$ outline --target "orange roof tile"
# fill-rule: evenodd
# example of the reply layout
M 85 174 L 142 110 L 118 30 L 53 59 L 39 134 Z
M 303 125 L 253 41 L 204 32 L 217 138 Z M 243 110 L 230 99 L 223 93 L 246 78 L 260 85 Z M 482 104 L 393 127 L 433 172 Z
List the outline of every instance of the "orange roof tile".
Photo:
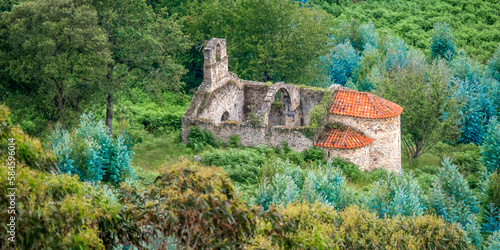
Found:
M 370 93 L 353 91 L 354 90 L 337 90 L 334 95 L 332 105 L 330 109 L 330 113 L 348 116 L 367 118 L 388 118 L 402 114 L 403 108 L 396 104 Z
M 373 139 L 364 136 L 349 127 L 344 127 L 342 128 L 338 128 L 326 129 L 314 145 L 316 146 L 325 147 L 346 149 L 357 148 L 365 146 L 371 143 Z

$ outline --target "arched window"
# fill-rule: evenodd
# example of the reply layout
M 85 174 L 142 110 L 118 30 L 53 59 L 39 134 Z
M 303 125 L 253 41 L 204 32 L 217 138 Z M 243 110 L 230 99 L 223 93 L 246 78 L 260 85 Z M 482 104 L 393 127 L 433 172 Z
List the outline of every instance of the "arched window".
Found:
M 221 122 L 223 122 L 229 119 L 229 113 L 226 111 L 225 111 L 222 116 L 221 118 Z
M 216 47 L 216 61 L 220 61 L 221 59 L 221 48 L 220 44 L 217 44 Z

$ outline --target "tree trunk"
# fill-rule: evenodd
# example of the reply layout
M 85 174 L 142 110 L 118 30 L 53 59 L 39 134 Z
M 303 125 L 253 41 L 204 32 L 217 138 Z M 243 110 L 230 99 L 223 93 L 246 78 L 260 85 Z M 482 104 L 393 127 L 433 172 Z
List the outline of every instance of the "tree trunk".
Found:
M 64 84 L 60 83 L 58 85 L 57 83 L 58 98 L 58 107 L 61 117 L 61 123 L 64 127 L 65 125 L 65 112 L 64 108 L 63 91 L 63 85 Z
M 113 97 L 112 93 L 109 93 L 107 97 L 107 106 L 106 121 L 106 125 L 109 129 L 109 135 L 112 135 L 112 128 L 113 110 Z

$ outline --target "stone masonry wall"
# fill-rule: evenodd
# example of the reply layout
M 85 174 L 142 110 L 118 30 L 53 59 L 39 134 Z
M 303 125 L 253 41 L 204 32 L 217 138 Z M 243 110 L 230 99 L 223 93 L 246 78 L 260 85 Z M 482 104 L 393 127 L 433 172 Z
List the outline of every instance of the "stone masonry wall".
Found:
M 255 107 L 255 112 L 257 112 L 263 104 L 266 96 L 266 94 L 269 90 L 270 86 L 269 86 L 264 83 L 248 81 L 242 81 L 242 82 L 244 86 L 244 98 L 243 107 L 244 119 L 246 120 L 248 113 L 250 112 L 249 107 L 251 105 Z
M 264 144 L 268 145 L 272 147 L 282 145 L 282 141 L 287 141 L 290 148 L 300 152 L 312 146 L 313 142 L 299 131 L 292 128 L 277 127 L 271 128 L 269 132 L 266 126 L 253 126 L 246 123 L 232 122 L 230 121 L 217 124 L 208 120 L 200 119 L 187 119 L 182 121 L 186 123 L 186 135 L 189 133 L 188 128 L 191 126 L 202 128 L 213 132 L 215 136 L 227 143 L 232 135 L 240 135 L 240 144 L 246 146 L 256 146 Z
M 368 170 L 371 170 L 384 167 L 389 170 L 400 171 L 401 169 L 401 157 L 400 124 L 400 116 L 383 119 L 367 119 L 363 118 L 330 114 L 329 119 L 330 122 L 338 122 L 351 127 L 361 132 L 366 136 L 375 140 L 369 145 L 370 149 L 369 159 L 371 162 Z
M 373 170 L 372 165 L 372 161 L 370 160 L 371 148 L 371 144 L 364 147 L 357 148 L 353 149 L 348 149 L 326 148 L 322 148 L 325 152 L 327 154 L 327 158 L 330 159 L 338 157 L 351 162 L 359 166 L 361 170 Z
M 239 85 L 237 81 L 230 80 L 223 86 L 217 89 L 210 93 L 203 104 L 202 110 L 198 114 L 199 118 L 211 120 L 215 122 L 216 124 L 221 122 L 221 118 L 224 112 L 228 111 L 229 115 L 229 121 L 237 121 L 239 122 L 243 120 L 243 106 L 242 108 L 244 98 L 243 87 Z
M 310 125 L 310 121 L 309 112 L 312 108 L 320 103 L 323 97 L 324 93 L 324 91 L 318 90 L 314 90 L 307 88 L 301 88 L 300 91 L 300 105 L 302 116 L 300 126 L 306 126 Z

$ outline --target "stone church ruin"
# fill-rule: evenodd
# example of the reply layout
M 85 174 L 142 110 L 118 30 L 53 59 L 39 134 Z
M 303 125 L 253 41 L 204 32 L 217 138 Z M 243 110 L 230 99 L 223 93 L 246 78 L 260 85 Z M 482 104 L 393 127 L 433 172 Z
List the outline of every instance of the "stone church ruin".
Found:
M 204 49 L 204 79 L 182 119 L 182 141 L 187 142 L 190 127 L 194 126 L 212 131 L 218 138 L 227 142 L 232 135 L 239 135 L 241 146 L 257 146 L 261 144 L 272 146 L 280 146 L 285 140 L 290 148 L 299 151 L 315 146 L 325 151 L 327 158 L 339 157 L 354 163 L 364 170 L 383 168 L 399 172 L 401 168 L 400 128 L 400 115 L 403 110 L 399 105 L 370 93 L 354 91 L 337 85 L 324 89 L 278 82 L 273 84 L 239 79 L 237 75 L 228 71 L 228 59 L 225 39 L 212 38 Z M 316 123 L 312 126 L 313 118 Z

